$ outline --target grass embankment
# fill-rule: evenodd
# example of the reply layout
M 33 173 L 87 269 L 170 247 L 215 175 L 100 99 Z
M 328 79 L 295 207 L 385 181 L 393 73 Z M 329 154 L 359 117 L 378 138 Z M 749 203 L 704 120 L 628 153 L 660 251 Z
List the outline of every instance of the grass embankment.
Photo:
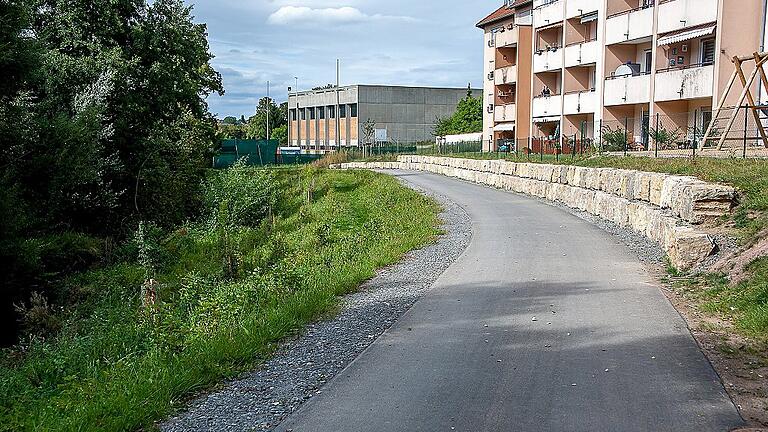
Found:
M 61 321 L 61 331 L 46 340 L 37 340 L 0 355 L 0 431 L 130 431 L 149 426 L 170 412 L 184 396 L 252 367 L 270 353 L 275 342 L 333 308 L 339 295 L 355 290 L 359 284 L 373 275 L 376 269 L 399 260 L 405 252 L 433 241 L 438 224 L 436 204 L 399 184 L 393 178 L 373 173 L 301 169 L 262 171 L 238 168 L 221 174 L 208 184 L 206 217 L 168 234 L 146 226 L 126 248 L 131 259 L 70 277 L 65 284 L 73 305 L 62 311 L 40 310 Z
M 530 161 L 525 155 L 486 153 L 445 154 L 445 156 L 481 159 L 505 159 L 517 162 L 564 164 L 591 167 L 608 167 L 693 176 L 706 181 L 731 185 L 740 191 L 740 203 L 730 217 L 721 222 L 732 234 L 739 237 L 744 246 L 750 246 L 768 233 L 768 161 L 752 159 L 721 159 L 703 158 L 699 159 L 595 156 L 587 157 L 564 155 L 559 157 L 532 155 Z M 675 283 L 678 293 L 697 303 L 702 311 L 715 315 L 732 324 L 739 333 L 749 337 L 764 348 L 768 346 L 768 258 L 760 258 L 751 263 L 746 269 L 748 277 L 737 283 L 731 283 L 724 274 L 696 275 L 682 282 Z

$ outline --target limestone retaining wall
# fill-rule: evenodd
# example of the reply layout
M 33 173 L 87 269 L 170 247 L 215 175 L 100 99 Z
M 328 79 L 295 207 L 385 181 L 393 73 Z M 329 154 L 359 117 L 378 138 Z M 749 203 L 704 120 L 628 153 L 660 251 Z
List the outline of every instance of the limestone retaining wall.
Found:
M 480 160 L 424 156 L 400 156 L 397 162 L 351 163 L 341 165 L 341 169 L 405 169 L 431 172 L 558 202 L 600 217 L 640 233 L 661 245 L 667 253 L 673 265 L 682 270 L 691 269 L 702 262 L 717 249 L 712 237 L 693 226 L 728 213 L 734 207 L 736 195 L 734 188 L 709 183 L 690 177 L 607 168 L 590 168 L 569 166 L 510 162 L 499 160 Z

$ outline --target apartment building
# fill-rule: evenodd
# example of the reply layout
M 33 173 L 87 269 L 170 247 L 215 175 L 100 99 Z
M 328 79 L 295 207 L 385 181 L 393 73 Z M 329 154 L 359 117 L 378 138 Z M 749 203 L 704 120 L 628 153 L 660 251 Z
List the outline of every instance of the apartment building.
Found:
M 527 137 L 518 126 L 526 120 L 518 118 L 517 140 L 548 139 L 562 141 L 597 138 L 602 131 L 620 128 L 626 131 L 633 146 L 649 148 L 649 129 L 660 120 L 669 128 L 700 136 L 711 119 L 712 107 L 716 105 L 733 71 L 732 58 L 762 51 L 764 42 L 766 0 L 532 0 L 531 5 L 531 59 L 517 57 L 518 71 L 521 63 L 530 62 L 532 66 L 530 112 L 530 133 Z M 485 31 L 486 45 L 498 45 L 499 31 L 495 23 L 487 24 L 487 18 L 477 25 Z M 494 130 L 494 139 L 499 140 L 497 116 L 498 105 L 486 103 L 494 115 L 486 117 L 485 130 Z M 527 8 L 529 2 L 507 1 L 500 10 L 508 14 Z M 487 77 L 485 93 L 498 95 L 505 90 Z M 526 78 L 517 73 L 518 89 Z M 518 113 L 526 101 L 518 100 L 516 104 Z M 496 142 L 489 145 L 490 150 L 499 147 Z
M 437 119 L 451 116 L 455 112 L 458 102 L 467 96 L 467 89 L 360 85 L 290 93 L 288 98 L 289 120 L 289 142 L 292 146 L 301 148 L 303 153 L 323 153 L 337 149 L 338 145 L 342 147 L 356 147 L 365 143 L 362 128 L 368 119 L 373 121 L 375 130 L 372 139 L 377 142 L 396 143 L 414 143 L 424 141 L 434 141 L 433 131 Z M 481 90 L 475 89 L 470 91 L 475 98 L 481 94 Z

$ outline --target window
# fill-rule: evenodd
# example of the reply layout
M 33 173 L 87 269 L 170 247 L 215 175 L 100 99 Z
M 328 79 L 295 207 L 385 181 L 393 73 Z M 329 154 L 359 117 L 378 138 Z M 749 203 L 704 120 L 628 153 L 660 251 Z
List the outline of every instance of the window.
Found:
M 352 118 L 356 118 L 358 115 L 358 105 L 356 104 L 351 104 L 350 107 L 350 115 Z
M 715 39 L 708 39 L 701 42 L 701 63 L 704 65 L 710 65 L 714 63 L 715 59 Z
M 650 50 L 645 50 L 645 57 L 644 55 L 645 62 L 644 69 L 645 73 L 650 74 L 652 70 L 652 51 Z
M 313 108 L 309 108 L 309 114 L 310 120 L 314 120 L 315 118 L 315 109 Z
M 329 106 L 327 107 L 328 111 L 328 118 L 335 118 L 335 107 L 333 106 Z
M 319 107 L 317 108 L 318 112 L 318 118 L 321 120 L 325 119 L 325 108 L 323 107 Z
M 291 109 L 290 112 L 290 117 L 291 121 L 295 121 L 297 118 L 297 116 L 296 109 Z
M 300 113 L 301 117 L 301 120 L 306 120 L 306 108 L 302 109 L 301 109 Z
M 702 111 L 702 124 L 701 135 L 703 136 L 706 132 L 710 125 L 712 121 L 712 111 Z
M 346 116 L 346 105 L 339 105 L 339 118 L 345 118 Z

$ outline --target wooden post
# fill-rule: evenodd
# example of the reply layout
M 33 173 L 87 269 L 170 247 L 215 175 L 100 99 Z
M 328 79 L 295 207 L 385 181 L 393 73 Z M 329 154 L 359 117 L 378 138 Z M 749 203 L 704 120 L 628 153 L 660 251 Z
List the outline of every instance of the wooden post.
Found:
M 742 106 L 748 94 L 751 97 L 750 87 L 754 81 L 759 69 L 760 69 L 768 57 L 764 57 L 756 66 L 755 69 L 750 76 L 749 80 L 744 79 L 743 72 L 741 68 L 741 60 L 737 58 L 736 69 L 736 73 L 741 76 L 744 87 L 736 104 L 735 107 Z M 725 142 L 728 133 L 732 128 L 738 114 L 738 108 L 736 108 L 730 118 L 724 130 L 724 133 L 718 143 L 717 150 L 721 150 Z
M 755 69 L 748 84 L 742 70 L 740 61 L 737 72 L 742 83 L 747 91 L 746 96 L 750 105 L 750 109 L 757 124 L 764 143 L 768 141 L 765 131 L 762 127 L 760 122 L 760 118 L 753 95 L 752 96 L 751 86 L 758 72 L 763 71 L 762 67 L 763 63 L 761 61 L 757 52 L 754 52 L 755 59 Z
M 726 102 L 727 96 L 730 92 L 737 77 L 737 72 L 735 69 L 731 76 L 723 94 L 721 97 L 717 107 L 713 114 L 712 120 L 709 125 L 702 141 L 702 145 L 705 146 L 708 139 L 709 139 L 717 119 Z M 734 57 L 732 60 L 735 64 L 739 61 L 738 57 Z

